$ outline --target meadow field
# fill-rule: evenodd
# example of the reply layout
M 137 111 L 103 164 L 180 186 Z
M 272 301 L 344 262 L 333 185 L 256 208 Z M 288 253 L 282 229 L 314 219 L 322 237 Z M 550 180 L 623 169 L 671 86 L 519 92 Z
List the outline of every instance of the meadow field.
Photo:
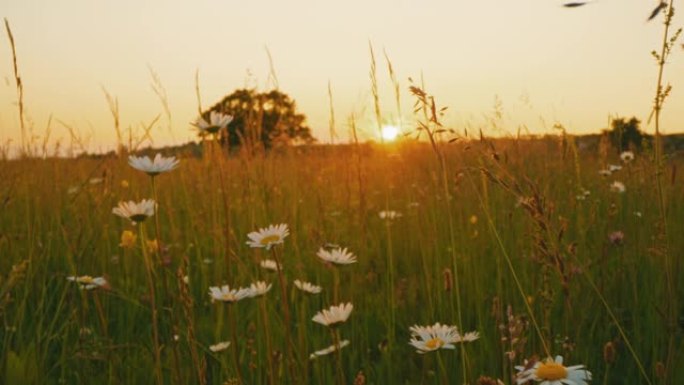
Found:
M 0 383 L 9 384 L 511 384 L 524 382 L 525 366 L 554 385 L 571 373 L 594 384 L 684 384 L 682 256 L 684 248 L 684 185 L 681 181 L 682 156 L 668 155 L 658 175 L 651 150 L 636 152 L 634 158 L 623 160 L 614 148 L 578 149 L 571 135 L 539 138 L 416 142 L 406 140 L 383 144 L 284 147 L 268 152 L 225 154 L 207 141 L 201 154 L 164 153 L 179 158 L 178 168 L 152 177 L 130 166 L 126 156 L 0 160 Z M 156 199 L 154 215 L 135 225 L 111 212 L 121 201 Z M 265 247 L 252 247 L 248 234 L 279 223 L 288 226 Z M 312 321 L 319 311 L 348 302 L 354 305 L 340 316 L 332 326 Z M 225 292 L 212 298 L 209 287 L 248 288 L 258 280 L 273 286 Z M 308 293 L 295 286 L 295 279 L 320 286 L 320 293 Z M 350 264 L 326 262 L 320 256 L 337 256 Z M 562 355 L 563 366 L 543 360 Z M 440 334 L 440 327 L 422 328 L 436 324 L 455 326 Z M 261 267 L 264 260 L 280 261 L 275 266 Z

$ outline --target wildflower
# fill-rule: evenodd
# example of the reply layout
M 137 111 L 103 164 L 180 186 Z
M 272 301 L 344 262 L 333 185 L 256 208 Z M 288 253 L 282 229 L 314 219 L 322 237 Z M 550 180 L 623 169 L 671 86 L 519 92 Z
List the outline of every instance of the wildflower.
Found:
M 616 172 L 621 170 L 622 168 L 622 166 L 620 165 L 614 165 L 610 164 L 608 167 L 608 169 L 612 172 Z
M 415 325 L 409 328 L 412 334 L 410 342 L 417 350 L 418 353 L 422 354 L 440 349 L 455 349 L 455 343 L 464 342 L 471 342 L 479 338 L 478 332 L 469 332 L 462 336 L 458 331 L 457 326 L 450 326 L 437 323 L 430 326 L 421 326 Z
M 121 237 L 121 242 L 120 242 L 119 246 L 125 248 L 133 248 L 135 245 L 137 238 L 137 237 L 133 232 L 129 230 L 126 230 L 122 232 Z
M 246 244 L 253 248 L 265 248 L 268 250 L 274 245 L 283 243 L 285 238 L 289 235 L 289 230 L 287 224 L 281 224 L 277 225 L 271 225 L 266 228 L 262 228 L 257 231 L 252 232 L 247 235 L 250 240 Z
M 250 292 L 249 296 L 253 298 L 254 297 L 261 296 L 265 294 L 271 289 L 272 285 L 273 284 L 267 284 L 266 282 L 262 281 L 258 281 L 256 282 L 251 284 L 249 288 Z
M 227 349 L 230 345 L 231 344 L 230 341 L 223 341 L 225 342 L 220 342 L 216 344 L 209 346 L 209 349 L 213 352 L 215 353 L 223 351 Z
M 321 350 L 316 351 L 309 356 L 310 360 L 312 360 L 318 358 L 318 357 L 327 355 L 343 348 L 349 345 L 350 341 L 348 340 L 342 340 L 338 345 L 334 344 L 325 348 Z
M 147 250 L 149 253 L 156 253 L 159 249 L 159 243 L 157 239 L 153 239 L 151 240 L 146 240 L 146 244 Z
M 580 192 L 577 196 L 576 194 L 576 200 L 581 201 L 585 200 L 587 198 L 591 195 L 591 193 L 590 191 L 583 188 L 580 188 Z
M 112 212 L 116 215 L 131 220 L 132 223 L 141 222 L 155 213 L 156 203 L 153 199 L 143 199 L 141 202 L 137 203 L 133 201 L 123 202 L 119 202 L 118 207 L 113 208 Z
M 635 156 L 633 152 L 631 151 L 625 151 L 620 154 L 620 155 L 621 160 L 625 163 L 628 163 L 634 160 Z
M 331 327 L 335 326 L 340 323 L 344 323 L 350 315 L 353 309 L 353 304 L 349 303 L 345 304 L 343 303 L 337 306 L 332 306 L 328 309 L 325 309 L 317 313 L 312 319 L 313 321 L 326 326 Z
M 230 303 L 233 303 L 245 298 L 249 297 L 252 291 L 249 288 L 231 289 L 228 285 L 224 285 L 220 287 L 209 287 L 209 294 L 213 301 L 218 301 Z
M 337 248 L 329 251 L 321 247 L 317 253 L 317 256 L 326 262 L 333 264 L 346 265 L 358 262 L 357 261 L 353 253 L 347 251 L 347 248 Z
M 260 266 L 265 269 L 275 271 L 281 270 L 281 266 L 275 261 L 270 259 L 267 259 L 265 260 L 260 261 Z
M 130 166 L 151 176 L 155 176 L 165 172 L 171 171 L 177 167 L 180 162 L 173 156 L 167 158 L 163 156 L 158 152 L 152 161 L 148 156 L 138 157 L 133 155 L 129 156 L 128 161 Z
M 380 211 L 378 215 L 381 219 L 392 220 L 402 217 L 403 215 L 402 213 L 395 211 L 388 210 L 386 211 Z
M 600 169 L 598 173 L 602 176 L 606 177 L 611 175 L 612 173 L 612 171 L 608 169 L 602 169 L 601 171 Z
M 563 356 L 556 356 L 555 360 L 550 357 L 543 361 L 536 362 L 530 369 L 522 366 L 515 366 L 519 372 L 517 375 L 517 384 L 523 384 L 529 381 L 535 381 L 540 383 L 537 385 L 587 385 L 587 381 L 592 379 L 591 372 L 584 369 L 584 365 L 578 365 L 567 367 L 563 365 Z
M 303 281 L 298 280 L 298 279 L 294 281 L 295 286 L 300 290 L 307 293 L 313 294 L 317 294 L 321 292 L 323 287 L 315 285 L 309 282 Z
M 619 181 L 615 181 L 610 185 L 610 189 L 612 192 L 623 193 L 626 191 L 626 187 L 625 187 L 624 183 L 623 183 Z
M 624 232 L 620 231 L 615 231 L 609 234 L 609 239 L 610 243 L 617 246 L 618 245 L 622 245 L 624 241 L 625 236 Z
M 68 276 L 67 280 L 78 283 L 80 289 L 91 290 L 98 288 L 104 288 L 108 286 L 108 283 L 105 278 L 101 277 L 96 277 L 94 278 L 85 274 L 84 276 Z
M 197 121 L 193 125 L 197 127 L 201 134 L 214 134 L 218 133 L 222 129 L 227 128 L 228 124 L 233 120 L 233 117 L 216 111 L 212 111 L 211 110 L 208 123 L 203 117 L 199 117 Z

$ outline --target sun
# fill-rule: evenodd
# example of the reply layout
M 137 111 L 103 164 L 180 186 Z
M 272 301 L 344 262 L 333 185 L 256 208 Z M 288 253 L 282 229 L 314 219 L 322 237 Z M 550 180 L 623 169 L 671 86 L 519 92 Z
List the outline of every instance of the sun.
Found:
M 387 141 L 394 141 L 397 137 L 399 135 L 399 131 L 398 127 L 391 125 L 386 125 L 382 127 L 381 132 L 382 139 L 386 140 Z

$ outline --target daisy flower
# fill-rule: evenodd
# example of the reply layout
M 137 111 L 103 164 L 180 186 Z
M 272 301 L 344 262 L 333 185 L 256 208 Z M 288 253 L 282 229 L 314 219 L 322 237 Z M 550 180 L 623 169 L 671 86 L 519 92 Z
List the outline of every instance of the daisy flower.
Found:
M 289 230 L 287 224 L 281 224 L 277 225 L 271 225 L 266 228 L 262 228 L 257 231 L 252 232 L 247 235 L 250 240 L 245 243 L 253 248 L 265 248 L 268 250 L 274 245 L 283 243 L 285 238 L 289 235 Z
M 390 210 L 385 210 L 387 211 L 380 211 L 378 215 L 381 219 L 392 220 L 399 218 L 403 216 L 403 214 L 399 212 Z
M 317 313 L 311 320 L 325 326 L 331 327 L 335 326 L 340 323 L 344 323 L 350 315 L 353 309 L 353 304 L 349 303 L 345 304 L 343 303 L 337 306 L 332 306 L 328 309 L 325 309 Z
M 137 203 L 133 201 L 123 202 L 119 202 L 117 207 L 113 208 L 112 213 L 119 216 L 130 220 L 133 224 L 144 221 L 145 219 L 154 215 L 156 207 L 156 202 L 151 199 L 143 199 L 141 202 Z
M 323 287 L 315 285 L 309 282 L 303 281 L 298 280 L 298 279 L 294 281 L 294 285 L 300 290 L 307 293 L 312 294 L 317 294 L 321 292 Z
M 80 289 L 91 290 L 98 288 L 104 288 L 108 286 L 108 283 L 105 278 L 101 277 L 93 277 L 86 275 L 82 276 L 68 276 L 67 280 L 78 283 Z
M 608 169 L 602 169 L 601 171 L 600 169 L 598 173 L 602 176 L 606 177 L 611 175 L 612 173 L 612 171 Z
M 321 247 L 317 253 L 317 256 L 326 262 L 333 264 L 345 265 L 355 263 L 357 262 L 356 257 L 350 252 L 348 252 L 347 248 L 337 248 L 329 251 Z
M 247 288 L 231 289 L 228 285 L 224 285 L 220 287 L 209 287 L 209 294 L 213 301 L 218 301 L 230 303 L 234 303 L 245 298 L 250 297 L 252 292 L 251 289 Z
M 625 151 L 620 154 L 620 156 L 621 160 L 625 163 L 628 163 L 635 159 L 635 154 L 631 151 Z
M 555 360 L 550 357 L 543 361 L 536 362 L 530 369 L 523 366 L 515 366 L 519 372 L 517 375 L 517 384 L 523 384 L 529 381 L 535 381 L 540 383 L 537 385 L 588 385 L 586 381 L 592 380 L 591 372 L 584 369 L 584 365 L 578 365 L 567 367 L 563 365 L 563 356 L 556 356 Z
M 450 326 L 437 323 L 430 326 L 421 326 L 415 325 L 409 328 L 412 334 L 411 339 L 409 343 L 416 348 L 418 353 L 422 354 L 441 349 L 455 349 L 455 343 L 466 342 L 471 342 L 479 338 L 478 332 L 469 332 L 462 336 L 458 331 L 457 326 Z
M 175 157 L 164 157 L 158 152 L 152 161 L 148 156 L 138 157 L 133 155 L 129 156 L 128 161 L 130 166 L 151 176 L 155 176 L 159 174 L 173 170 L 178 166 L 179 162 Z
M 608 167 L 608 169 L 612 172 L 616 172 L 621 170 L 622 168 L 622 166 L 620 165 L 616 165 L 610 164 Z
M 249 296 L 253 298 L 254 297 L 261 296 L 265 294 L 271 289 L 272 285 L 273 284 L 267 284 L 266 282 L 262 281 L 258 281 L 256 282 L 251 284 L 249 288 L 250 292 Z
M 625 187 L 624 183 L 623 183 L 619 181 L 615 181 L 610 185 L 610 189 L 612 192 L 623 193 L 626 191 L 626 187 Z
M 233 120 L 233 117 L 216 111 L 211 111 L 209 115 L 209 121 L 206 121 L 203 117 L 199 117 L 193 124 L 195 126 L 199 129 L 200 134 L 213 134 L 217 133 L 222 129 L 227 127 L 229 123 Z
M 279 265 L 275 260 L 267 259 L 265 260 L 260 261 L 260 266 L 265 269 L 274 271 L 278 271 L 281 267 Z
M 223 341 L 225 342 L 220 342 L 216 344 L 209 346 L 209 349 L 213 352 L 215 353 L 220 352 L 227 349 L 230 345 L 231 344 L 230 341 Z
M 349 345 L 349 340 L 342 340 L 339 344 L 338 346 L 334 344 L 325 348 L 321 350 L 316 351 L 309 356 L 310 360 L 312 360 L 318 358 L 318 357 L 327 355 L 343 348 Z

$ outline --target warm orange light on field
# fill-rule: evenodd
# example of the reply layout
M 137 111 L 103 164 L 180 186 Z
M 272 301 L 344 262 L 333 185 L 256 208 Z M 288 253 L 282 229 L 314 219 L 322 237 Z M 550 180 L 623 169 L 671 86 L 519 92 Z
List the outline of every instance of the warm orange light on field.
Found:
M 382 127 L 381 132 L 382 138 L 386 141 L 394 141 L 397 137 L 399 133 L 399 131 L 398 127 L 391 125 L 386 125 Z

